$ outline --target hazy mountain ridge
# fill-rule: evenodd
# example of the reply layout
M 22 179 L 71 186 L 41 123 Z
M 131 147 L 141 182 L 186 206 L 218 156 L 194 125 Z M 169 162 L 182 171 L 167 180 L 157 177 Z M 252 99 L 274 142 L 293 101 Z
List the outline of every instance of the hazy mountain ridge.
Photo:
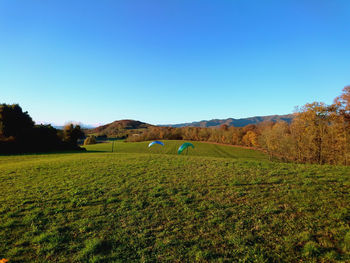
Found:
M 159 126 L 180 127 L 212 127 L 219 126 L 223 124 L 225 124 L 229 126 L 239 127 L 243 127 L 250 124 L 256 124 L 265 121 L 273 121 L 271 122 L 285 121 L 289 123 L 291 122 L 294 116 L 293 114 L 288 114 L 286 115 L 276 115 L 262 116 L 258 116 L 246 118 L 235 119 L 235 118 L 220 119 L 204 120 L 196 122 L 187 123 L 173 124 L 165 125 L 161 125 Z
M 78 125 L 83 129 L 91 129 L 96 128 L 96 125 L 84 124 L 79 123 L 76 125 Z M 53 127 L 60 130 L 63 130 L 65 126 L 63 125 L 50 125 Z
M 270 121 L 274 122 L 283 121 L 290 123 L 294 117 L 293 114 L 289 114 L 285 115 L 279 115 L 259 116 L 244 118 L 236 119 L 234 118 L 220 119 L 204 120 L 196 122 L 175 124 L 163 125 L 153 125 L 139 121 L 126 119 L 127 120 L 118 120 L 108 124 L 103 125 L 93 128 L 87 128 L 89 134 L 93 133 L 104 134 L 111 134 L 116 131 L 127 130 L 146 129 L 151 126 L 174 127 L 214 127 L 219 126 L 223 124 L 230 126 L 239 127 L 243 127 L 250 124 L 257 124 L 264 121 Z

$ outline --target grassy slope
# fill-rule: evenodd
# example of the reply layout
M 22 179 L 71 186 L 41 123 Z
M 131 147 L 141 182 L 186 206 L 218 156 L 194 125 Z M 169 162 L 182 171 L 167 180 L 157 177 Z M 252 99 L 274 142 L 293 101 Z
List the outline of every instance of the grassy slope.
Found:
M 301 260 L 312 262 L 350 260 L 350 169 L 345 167 L 316 166 L 274 163 L 263 160 L 249 160 L 248 157 L 257 153 L 231 147 L 220 150 L 236 156 L 240 150 L 244 159 L 167 155 L 158 155 L 127 153 L 87 153 L 13 156 L 0 158 L 0 243 L 0 257 L 10 258 L 12 262 L 73 262 L 178 261 L 229 261 L 233 259 L 243 262 L 295 262 Z M 137 144 L 123 144 L 132 148 Z M 197 155 L 201 146 L 196 144 Z
M 191 142 L 195 147 L 194 149 L 190 148 L 186 154 L 186 149 L 181 155 L 196 156 L 217 157 L 246 159 L 263 160 L 267 160 L 267 156 L 261 152 L 248 149 L 244 149 L 237 147 L 219 145 L 215 144 L 196 142 Z M 174 141 L 164 141 L 166 146 L 155 145 L 149 148 L 148 147 L 149 142 L 142 142 L 128 143 L 121 141 L 115 141 L 114 148 L 113 152 L 122 153 L 141 153 L 164 154 L 177 154 L 177 150 L 184 141 L 172 140 Z M 98 151 L 111 152 L 112 148 L 112 143 L 103 143 L 99 144 L 85 146 L 86 149 L 90 151 Z

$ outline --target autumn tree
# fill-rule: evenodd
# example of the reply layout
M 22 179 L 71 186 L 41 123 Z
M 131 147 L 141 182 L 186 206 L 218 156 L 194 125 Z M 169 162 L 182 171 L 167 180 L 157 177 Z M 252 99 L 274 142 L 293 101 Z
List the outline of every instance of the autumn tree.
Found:
M 66 124 L 63 130 L 63 140 L 68 143 L 72 145 L 76 145 L 78 139 L 84 136 L 84 134 L 81 129 L 80 125 Z
M 258 138 L 257 134 L 253 131 L 250 130 L 243 136 L 242 141 L 243 142 L 245 146 L 253 147 L 257 147 L 258 145 Z
M 259 138 L 260 145 L 267 150 L 270 158 L 274 156 L 284 160 L 291 160 L 295 159 L 295 153 L 293 144 L 295 144 L 291 136 L 289 124 L 283 121 L 276 123 L 273 126 L 267 125 L 263 129 Z
M 88 136 L 84 141 L 84 145 L 90 145 L 95 144 L 97 143 L 96 138 L 94 135 L 90 135 L 92 136 Z
M 342 132 L 342 136 L 344 141 L 344 164 L 347 165 L 349 164 L 350 154 L 350 86 L 347 86 L 342 90 L 342 94 L 339 96 L 334 100 L 334 104 L 332 106 L 334 110 L 332 111 L 334 112 L 336 111 L 339 116 L 339 120 Z
M 228 131 L 229 127 L 227 124 L 221 124 L 220 126 L 220 130 L 224 131 Z
M 321 164 L 325 163 L 326 141 L 326 137 L 328 132 L 329 124 L 329 114 L 327 106 L 321 102 L 315 102 L 313 103 L 307 104 L 300 108 L 295 117 L 292 124 L 293 135 L 294 135 L 296 140 L 299 153 L 303 153 L 301 157 L 302 161 Z
M 347 135 L 348 133 L 344 119 L 344 116 L 338 112 L 338 107 L 334 104 L 328 107 L 329 115 L 329 122 L 327 136 L 325 139 L 325 144 L 327 148 L 324 154 L 326 159 L 326 163 L 333 164 L 343 164 L 347 165 Z
M 338 105 L 339 107 L 340 113 L 345 115 L 350 118 L 350 86 L 346 86 L 342 91 L 342 94 L 339 96 L 334 100 L 334 104 Z

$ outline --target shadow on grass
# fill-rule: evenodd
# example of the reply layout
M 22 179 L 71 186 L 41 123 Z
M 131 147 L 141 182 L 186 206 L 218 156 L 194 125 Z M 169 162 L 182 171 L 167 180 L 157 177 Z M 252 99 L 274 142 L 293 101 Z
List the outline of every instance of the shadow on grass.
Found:
M 102 151 L 88 150 L 90 151 L 84 150 L 72 150 L 68 151 L 61 151 L 43 152 L 39 152 L 21 153 L 16 153 L 0 154 L 0 158 L 2 156 L 26 156 L 41 155 L 58 154 L 72 154 L 87 153 L 91 153 L 106 152 L 110 152 L 108 151 Z

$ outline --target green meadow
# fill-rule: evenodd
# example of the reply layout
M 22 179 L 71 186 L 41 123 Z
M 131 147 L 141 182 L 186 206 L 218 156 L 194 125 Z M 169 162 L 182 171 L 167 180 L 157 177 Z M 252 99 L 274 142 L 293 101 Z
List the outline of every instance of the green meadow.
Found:
M 83 146 L 89 151 L 96 151 L 111 152 L 112 150 L 116 153 L 134 153 L 157 154 L 168 154 L 177 155 L 177 151 L 180 146 L 184 143 L 184 141 L 178 140 L 165 141 L 165 146 L 155 145 L 149 148 L 148 146 L 150 142 L 139 142 L 127 143 L 120 140 L 116 140 L 113 145 L 110 143 L 102 143 L 91 145 Z M 237 147 L 213 144 L 209 143 L 197 142 L 191 142 L 195 147 L 195 149 L 190 148 L 182 153 L 182 155 L 191 156 L 216 157 L 242 159 L 267 160 L 267 156 L 262 152 L 249 149 L 242 149 L 241 147 Z
M 195 142 L 195 149 L 189 149 L 187 155 L 177 155 L 176 151 L 183 141 L 165 141 L 166 146 L 147 147 L 149 142 L 129 143 L 117 141 L 112 152 L 112 144 L 108 143 L 86 146 L 88 152 L 0 156 L 0 258 L 6 258 L 13 262 L 350 262 L 350 167 L 295 164 L 270 161 L 264 153 L 242 148 Z

